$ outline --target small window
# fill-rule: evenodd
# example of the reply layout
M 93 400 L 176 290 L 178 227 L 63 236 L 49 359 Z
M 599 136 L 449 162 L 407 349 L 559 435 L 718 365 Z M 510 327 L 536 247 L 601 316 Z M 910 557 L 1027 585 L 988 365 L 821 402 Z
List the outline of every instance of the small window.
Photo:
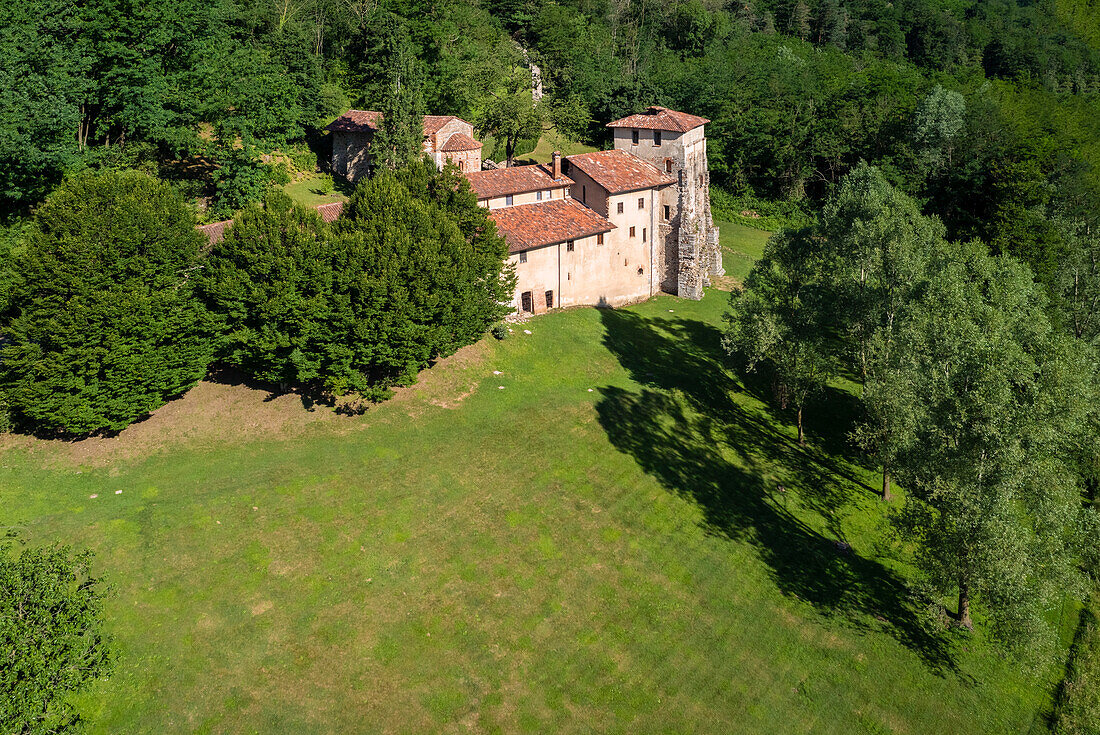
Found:
M 639 267 L 637 271 L 637 273 L 639 276 L 644 275 L 644 267 Z
M 662 132 L 659 130 L 653 130 L 653 140 L 654 146 L 660 146 L 662 143 Z
M 637 145 L 639 144 L 639 131 L 636 129 L 632 129 L 632 144 Z
M 567 272 L 567 281 L 571 280 L 571 272 Z
M 617 213 L 621 215 L 624 211 L 624 203 L 620 201 L 617 205 Z
M 513 195 L 506 195 L 505 199 L 506 201 L 506 206 L 512 206 L 513 204 Z
M 667 174 L 671 174 L 673 169 L 673 160 L 669 158 L 665 160 L 665 170 Z
M 670 218 L 670 206 L 666 204 L 663 208 L 663 219 L 667 222 Z
M 643 227 L 642 232 L 642 242 L 646 242 L 647 240 L 647 228 Z
M 521 294 L 521 310 L 525 312 L 533 312 L 533 301 L 532 292 L 528 291 Z
M 522 250 L 519 254 L 519 263 L 526 263 L 527 261 L 527 252 Z
M 604 243 L 604 235 L 603 233 L 599 233 L 598 235 L 597 233 L 597 239 L 596 244 L 599 245 L 603 245 Z
M 629 228 L 629 237 L 633 238 L 636 234 L 636 228 L 632 226 L 632 227 Z
M 645 208 L 645 201 L 644 197 L 638 199 L 638 209 L 640 210 L 644 210 Z
M 568 252 L 573 252 L 575 248 L 575 241 L 573 240 L 568 240 L 566 244 L 568 248 L 566 248 Z
M 703 186 L 704 181 L 703 180 L 704 178 L 702 174 L 699 174 L 698 178 L 699 186 Z
M 536 201 L 541 201 L 543 198 L 543 190 L 542 192 L 541 190 L 536 192 Z
M 547 309 L 553 308 L 554 302 L 554 294 L 552 290 L 547 290 L 545 293 L 545 301 Z

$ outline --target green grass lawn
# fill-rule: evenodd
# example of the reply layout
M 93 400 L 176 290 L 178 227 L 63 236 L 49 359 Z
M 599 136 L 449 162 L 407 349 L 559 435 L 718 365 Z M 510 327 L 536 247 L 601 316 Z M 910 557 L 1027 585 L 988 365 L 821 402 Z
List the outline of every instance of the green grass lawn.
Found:
M 319 194 L 312 190 L 318 188 L 323 181 L 332 182 L 332 177 L 324 174 L 317 174 L 308 178 L 285 185 L 284 190 L 292 199 L 306 207 L 315 207 L 319 205 L 340 201 L 346 201 L 348 197 L 345 192 L 341 192 L 340 187 L 333 189 L 331 194 Z
M 728 276 L 740 283 L 746 278 L 753 264 L 763 253 L 764 246 L 772 233 L 756 229 L 732 222 L 715 220 L 715 225 L 719 227 L 720 242 L 723 252 L 723 264 Z
M 485 340 L 426 372 L 417 386 L 358 418 L 306 411 L 293 396 L 272 401 L 244 386 L 204 385 L 116 438 L 75 445 L 9 436 L 0 449 L 0 525 L 22 524 L 29 540 L 90 546 L 115 590 L 108 623 L 122 653 L 115 674 L 80 699 L 97 733 L 427 733 L 1041 733 L 1054 674 L 1027 675 L 1007 664 L 980 639 L 927 634 L 906 602 L 904 566 L 884 527 L 872 471 L 858 466 L 843 440 L 853 415 L 851 397 L 835 391 L 807 412 L 810 444 L 799 448 L 789 419 L 761 403 L 759 387 L 726 369 L 717 340 L 725 294 L 710 290 L 700 303 L 663 296 L 637 307 L 615 310 L 577 309 L 536 318 L 502 341 Z

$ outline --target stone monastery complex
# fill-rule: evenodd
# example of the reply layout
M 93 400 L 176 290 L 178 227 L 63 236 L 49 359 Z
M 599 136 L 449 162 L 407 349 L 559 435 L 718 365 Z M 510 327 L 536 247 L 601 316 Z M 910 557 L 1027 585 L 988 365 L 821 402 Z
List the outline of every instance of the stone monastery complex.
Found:
M 481 159 L 482 144 L 475 139 L 472 124 L 453 116 L 424 116 L 424 151 L 441 167 L 450 160 L 459 168 L 507 242 L 518 280 L 512 306 L 520 312 L 540 313 L 556 307 L 623 304 L 643 300 L 661 291 L 699 300 L 710 277 L 724 275 L 718 237 L 711 212 L 704 118 L 655 106 L 609 124 L 614 134 L 614 149 L 565 157 L 555 151 L 551 163 L 498 168 Z M 381 112 L 350 110 L 327 127 L 333 142 L 332 172 L 353 182 L 368 174 L 370 144 L 381 119 Z M 342 203 L 319 206 L 320 215 L 329 222 L 340 215 Z M 203 227 L 211 239 L 220 239 L 228 222 Z
M 614 133 L 614 149 L 565 157 L 554 152 L 552 163 L 500 168 L 483 167 L 481 148 L 470 123 L 453 116 L 424 116 L 424 150 L 441 167 L 450 159 L 463 172 L 507 242 L 518 280 L 513 306 L 522 312 L 539 313 L 555 307 L 604 304 L 617 305 L 644 299 L 663 291 L 698 300 L 709 277 L 723 274 L 721 254 L 709 202 L 709 175 L 704 128 L 707 119 L 657 106 L 608 124 Z M 333 140 L 333 172 L 353 181 L 368 173 L 368 148 L 382 116 L 380 112 L 351 110 L 328 126 Z

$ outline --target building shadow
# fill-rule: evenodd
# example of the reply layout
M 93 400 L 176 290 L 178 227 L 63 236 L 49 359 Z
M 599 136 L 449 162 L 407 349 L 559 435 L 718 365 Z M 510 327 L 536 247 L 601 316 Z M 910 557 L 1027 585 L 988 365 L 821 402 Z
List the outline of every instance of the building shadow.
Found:
M 837 617 L 857 629 L 882 629 L 919 655 L 936 672 L 956 670 L 949 639 L 922 626 L 903 580 L 876 560 L 862 556 L 845 541 L 839 520 L 844 506 L 874 492 L 859 482 L 847 465 L 814 446 L 802 447 L 771 415 L 744 408 L 734 395 L 745 389 L 727 369 L 717 327 L 695 320 L 643 317 L 631 311 L 602 309 L 606 345 L 641 387 L 638 391 L 609 386 L 602 388 L 597 407 L 598 418 L 614 447 L 630 456 L 668 490 L 700 506 L 706 533 L 753 545 L 782 593 L 810 602 L 825 616 Z M 808 525 L 790 509 L 794 503 L 823 517 L 829 536 Z

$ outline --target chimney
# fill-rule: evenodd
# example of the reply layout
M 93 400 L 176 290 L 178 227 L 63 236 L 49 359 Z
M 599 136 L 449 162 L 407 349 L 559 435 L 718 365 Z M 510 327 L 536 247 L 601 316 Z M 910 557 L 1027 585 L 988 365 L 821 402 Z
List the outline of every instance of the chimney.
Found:
M 552 154 L 552 176 L 554 180 L 558 180 L 562 178 L 561 155 L 559 151 L 554 151 Z

